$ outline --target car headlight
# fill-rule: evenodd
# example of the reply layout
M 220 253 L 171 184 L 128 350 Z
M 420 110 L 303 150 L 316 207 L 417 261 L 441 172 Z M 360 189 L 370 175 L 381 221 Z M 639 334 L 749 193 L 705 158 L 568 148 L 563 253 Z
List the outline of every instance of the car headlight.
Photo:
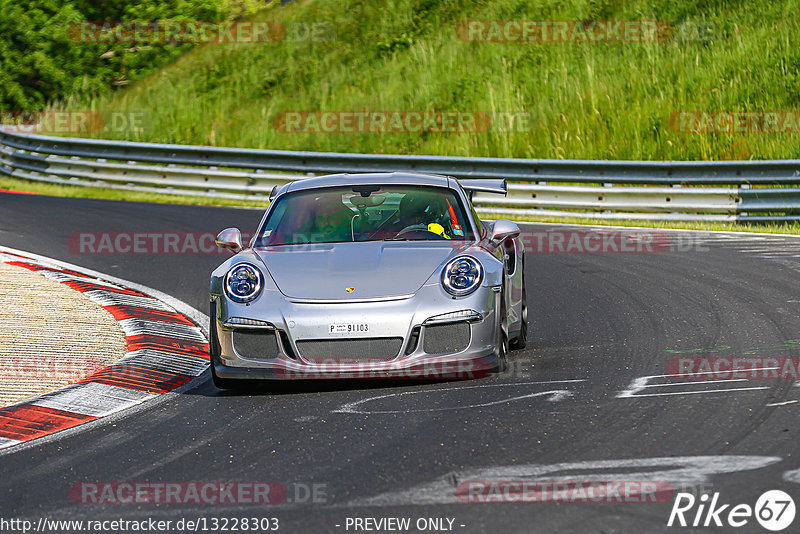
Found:
M 227 295 L 232 301 L 239 303 L 245 303 L 254 300 L 259 294 L 263 285 L 263 280 L 261 272 L 254 266 L 246 263 L 242 263 L 235 266 L 227 273 L 225 281 L 225 287 Z
M 482 281 L 483 275 L 483 270 L 481 264 L 474 258 L 467 256 L 462 256 L 450 261 L 445 267 L 442 273 L 442 285 L 447 292 L 455 296 L 465 296 L 475 291 Z

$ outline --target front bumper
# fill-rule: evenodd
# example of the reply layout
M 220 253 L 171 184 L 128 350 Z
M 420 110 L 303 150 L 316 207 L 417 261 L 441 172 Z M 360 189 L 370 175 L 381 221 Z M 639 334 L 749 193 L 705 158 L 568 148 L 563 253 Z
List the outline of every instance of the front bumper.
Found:
M 252 367 L 242 367 L 225 365 L 216 361 L 213 362 L 215 372 L 219 377 L 227 379 L 294 380 L 329 379 L 398 379 L 415 380 L 438 379 L 472 379 L 484 377 L 496 370 L 498 366 L 497 354 L 493 353 L 483 357 L 460 357 L 448 360 L 432 358 L 424 360 L 410 361 L 401 361 L 378 365 L 356 364 L 299 364 L 277 360 L 266 366 Z
M 500 293 L 487 285 L 467 297 L 454 299 L 443 292 L 439 286 L 424 286 L 412 297 L 374 302 L 317 303 L 292 301 L 276 292 L 263 295 L 249 306 L 232 302 L 220 295 L 212 295 L 212 326 L 215 330 L 212 340 L 212 362 L 216 375 L 225 379 L 272 379 L 276 380 L 307 379 L 469 379 L 484 376 L 498 367 L 499 330 L 497 312 Z M 430 318 L 470 309 L 478 314 L 469 319 L 449 318 L 432 325 Z M 331 332 L 333 325 L 368 325 L 367 331 L 350 334 Z M 262 327 L 251 325 L 245 327 L 231 324 L 231 317 L 263 321 Z M 365 351 L 363 347 L 375 347 L 375 353 Z

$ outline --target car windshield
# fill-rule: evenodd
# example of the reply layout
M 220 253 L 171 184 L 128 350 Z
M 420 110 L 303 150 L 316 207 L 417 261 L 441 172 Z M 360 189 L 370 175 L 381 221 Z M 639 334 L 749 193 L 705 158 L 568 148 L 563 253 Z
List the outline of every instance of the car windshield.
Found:
M 397 240 L 459 240 L 474 239 L 473 231 L 462 204 L 452 189 L 435 187 L 366 185 L 302 190 L 279 197 L 259 232 L 256 246 L 264 246 L 362 241 Z

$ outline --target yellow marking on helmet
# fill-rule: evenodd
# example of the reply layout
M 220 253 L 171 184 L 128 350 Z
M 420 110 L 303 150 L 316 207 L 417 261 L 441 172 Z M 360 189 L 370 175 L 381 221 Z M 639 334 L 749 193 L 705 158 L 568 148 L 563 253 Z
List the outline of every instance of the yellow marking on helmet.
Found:
M 427 228 L 428 231 L 444 237 L 446 239 L 451 239 L 445 232 L 445 230 L 443 226 L 437 223 L 430 223 Z

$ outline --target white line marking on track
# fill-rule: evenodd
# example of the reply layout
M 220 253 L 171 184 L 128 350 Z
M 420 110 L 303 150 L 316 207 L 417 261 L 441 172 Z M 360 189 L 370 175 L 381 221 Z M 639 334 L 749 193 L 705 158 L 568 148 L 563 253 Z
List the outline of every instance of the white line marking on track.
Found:
M 800 402 L 799 400 L 789 400 L 791 401 L 787 401 L 775 403 L 771 403 L 764 405 L 768 407 L 773 407 L 782 406 L 786 405 Z
M 671 383 L 651 384 L 643 387 L 653 387 L 680 386 L 698 384 L 723 383 L 736 382 L 746 381 L 749 379 L 743 378 L 738 378 L 736 379 L 729 379 L 707 380 L 695 380 L 684 382 L 675 383 Z
M 789 482 L 796 483 L 800 483 L 800 469 L 793 470 L 787 471 L 782 475 L 783 480 Z
M 729 388 L 708 390 L 686 391 L 644 394 L 638 392 L 651 388 L 685 386 L 685 385 L 738 382 L 749 380 L 745 378 L 711 380 L 679 382 L 673 383 L 661 383 L 653 384 L 649 382 L 653 379 L 664 378 L 686 378 L 681 375 L 673 374 L 668 374 L 664 375 L 654 375 L 639 377 L 632 380 L 627 389 L 619 392 L 615 398 L 623 398 L 646 397 L 676 395 L 702 394 L 711 393 L 768 389 L 770 389 L 766 386 L 744 388 Z M 754 371 L 775 370 L 779 367 L 765 367 L 742 370 L 752 372 Z M 719 373 L 715 371 L 694 373 L 695 376 Z
M 428 393 L 438 394 L 455 392 L 468 389 L 517 386 L 583 382 L 585 380 L 563 380 L 497 384 L 488 384 L 441 389 L 431 389 L 399 392 L 370 397 L 342 405 L 331 413 L 370 414 L 419 413 L 443 411 L 449 411 L 485 407 L 514 401 L 543 396 L 550 396 L 546 400 L 550 402 L 557 402 L 572 396 L 572 391 L 560 389 L 541 391 L 494 401 L 483 403 L 451 407 L 444 407 L 412 410 L 408 409 L 398 410 L 360 410 L 356 408 L 365 403 L 386 398 Z
M 534 484 L 538 482 L 560 482 L 667 481 L 674 487 L 698 486 L 710 482 L 715 475 L 760 469 L 781 461 L 781 457 L 755 456 L 725 456 L 712 456 L 663 457 L 571 462 L 551 464 L 531 464 L 495 466 L 451 472 L 435 479 L 409 488 L 352 500 L 338 506 L 345 508 L 368 506 L 427 505 L 434 504 L 457 504 L 470 501 L 461 500 L 456 490 L 476 481 L 486 483 L 509 481 L 526 482 Z M 795 480 L 783 478 L 793 482 L 800 481 L 800 472 Z
M 643 397 L 668 396 L 677 395 L 707 394 L 712 393 L 745 391 L 769 389 L 769 387 L 764 386 L 762 387 L 738 388 L 731 388 L 708 390 L 689 391 L 679 392 L 656 393 L 652 394 L 637 394 L 629 396 L 634 398 Z M 617 398 L 623 398 L 618 395 Z

